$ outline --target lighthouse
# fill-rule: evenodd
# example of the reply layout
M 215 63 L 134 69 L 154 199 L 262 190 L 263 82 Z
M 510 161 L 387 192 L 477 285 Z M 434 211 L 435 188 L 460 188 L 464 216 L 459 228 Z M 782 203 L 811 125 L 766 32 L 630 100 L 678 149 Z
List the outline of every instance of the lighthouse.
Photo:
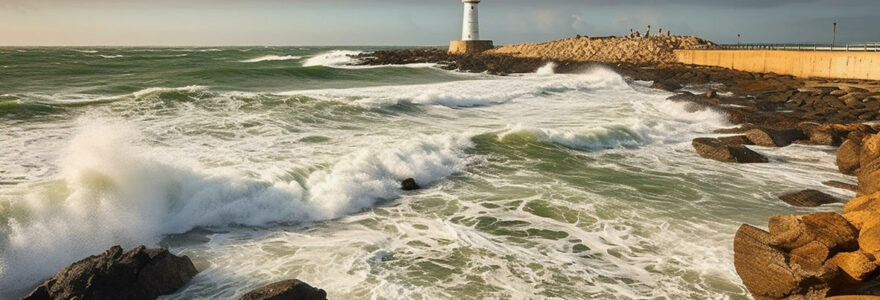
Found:
M 462 32 L 462 40 L 464 41 L 479 40 L 479 30 L 478 9 L 478 5 L 481 0 L 461 0 L 464 4 L 464 10 Z
M 464 5 L 462 28 L 462 35 L 461 40 L 451 42 L 449 50 L 450 54 L 468 54 L 479 53 L 493 48 L 493 44 L 491 40 L 480 40 L 478 9 L 478 5 L 482 0 L 461 0 Z

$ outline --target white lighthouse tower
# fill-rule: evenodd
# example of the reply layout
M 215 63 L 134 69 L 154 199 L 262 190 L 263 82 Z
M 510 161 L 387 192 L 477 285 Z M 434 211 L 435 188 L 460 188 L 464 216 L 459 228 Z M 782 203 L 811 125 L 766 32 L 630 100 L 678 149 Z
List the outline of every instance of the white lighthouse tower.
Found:
M 480 40 L 478 9 L 478 5 L 482 0 L 462 0 L 464 7 L 462 31 L 462 37 L 460 41 L 451 41 L 449 52 L 453 54 L 469 54 L 482 52 L 493 48 L 492 40 Z
M 475 40 L 479 40 L 479 30 L 478 9 L 478 5 L 481 0 L 461 0 L 464 4 L 464 11 L 462 31 L 462 40 L 467 41 Z

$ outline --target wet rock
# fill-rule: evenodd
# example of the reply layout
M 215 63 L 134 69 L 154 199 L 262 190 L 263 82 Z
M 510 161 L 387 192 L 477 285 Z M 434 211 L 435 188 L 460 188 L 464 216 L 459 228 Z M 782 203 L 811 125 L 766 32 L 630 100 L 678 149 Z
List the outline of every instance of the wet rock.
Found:
M 682 88 L 683 87 L 679 84 L 674 82 L 668 81 L 656 81 L 650 86 L 653 88 L 671 92 L 673 92 Z
M 755 145 L 748 138 L 747 136 L 743 135 L 737 135 L 733 136 L 729 136 L 721 137 L 716 138 L 723 143 L 729 145 Z
M 707 90 L 705 94 L 705 97 L 708 98 L 716 98 L 717 96 L 717 91 L 713 90 Z
M 852 191 L 854 192 L 858 190 L 858 186 L 854 184 L 847 183 L 839 181 L 826 181 L 821 183 L 825 184 L 824 185 L 841 189 Z
M 838 149 L 836 156 L 836 162 L 840 172 L 847 175 L 854 175 L 860 166 L 860 157 L 861 145 L 859 141 L 849 139 L 844 141 Z
M 753 129 L 746 132 L 745 135 L 756 145 L 771 147 L 784 147 L 793 143 L 794 141 L 806 138 L 802 131 L 798 129 L 777 130 L 771 129 Z
M 296 279 L 277 282 L 260 288 L 247 293 L 238 299 L 240 300 L 326 300 L 327 294 L 324 290 L 316 288 Z
M 779 196 L 778 198 L 787 203 L 794 206 L 807 207 L 815 207 L 826 204 L 841 202 L 839 199 L 825 193 L 811 189 L 809 189 L 800 191 Z
M 858 232 L 842 215 L 835 213 L 816 213 L 808 215 L 798 216 L 793 215 L 785 216 L 772 216 L 769 223 L 770 235 L 770 244 L 785 250 L 791 250 L 805 245 L 814 241 L 820 242 L 833 252 L 850 251 L 858 249 Z
M 405 191 L 417 190 L 421 188 L 413 178 L 409 178 L 404 180 L 401 182 L 401 189 Z
M 697 138 L 692 141 L 692 145 L 700 157 L 726 162 L 745 163 L 764 163 L 768 162 L 768 159 L 762 155 L 749 149 L 742 145 L 729 145 L 724 143 L 718 139 L 712 138 Z
M 125 253 L 120 246 L 114 246 L 100 255 L 92 256 L 77 262 L 63 269 L 22 299 L 32 300 L 43 299 L 154 299 L 161 295 L 173 293 L 185 285 L 196 275 L 197 271 L 189 258 L 185 256 L 174 256 L 166 248 L 150 249 L 140 246 Z
M 736 233 L 734 241 L 734 262 L 735 268 L 748 290 L 756 297 L 782 298 L 791 294 L 798 286 L 800 281 L 798 277 L 788 264 L 785 253 L 770 244 L 770 234 L 758 228 L 748 225 L 742 225 Z

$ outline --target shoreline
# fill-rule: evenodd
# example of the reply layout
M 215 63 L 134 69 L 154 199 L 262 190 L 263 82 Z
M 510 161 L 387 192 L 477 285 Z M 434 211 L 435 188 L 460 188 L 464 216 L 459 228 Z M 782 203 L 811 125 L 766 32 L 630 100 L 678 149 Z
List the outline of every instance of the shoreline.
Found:
M 676 63 L 653 63 L 641 64 L 573 61 L 491 54 L 451 55 L 437 49 L 375 51 L 357 56 L 361 65 L 378 65 L 420 63 L 436 63 L 441 69 L 483 73 L 503 76 L 513 73 L 530 73 L 554 63 L 556 73 L 577 73 L 597 66 L 606 67 L 632 80 L 653 82 L 651 87 L 675 93 L 665 100 L 688 102 L 694 111 L 708 109 L 723 112 L 736 127 L 714 131 L 718 134 L 737 134 L 720 137 L 697 138 L 691 143 L 699 156 L 729 163 L 767 163 L 767 158 L 749 149 L 747 145 L 782 147 L 795 144 L 841 147 L 837 152 L 837 165 L 842 174 L 856 176 L 858 185 L 829 180 L 822 183 L 827 186 L 835 186 L 855 191 L 856 198 L 842 201 L 824 193 L 810 189 L 778 196 L 778 200 L 793 206 L 812 207 L 841 202 L 847 203 L 842 211 L 801 215 L 775 215 L 770 218 L 769 232 L 743 223 L 732 242 L 735 268 L 743 283 L 754 297 L 762 299 L 823 299 L 827 296 L 855 296 L 859 299 L 880 299 L 869 295 L 880 295 L 880 193 L 880 139 L 877 120 L 880 115 L 880 81 L 824 78 L 801 78 L 770 73 L 756 73 Z M 705 88 L 706 92 L 699 96 L 685 89 Z

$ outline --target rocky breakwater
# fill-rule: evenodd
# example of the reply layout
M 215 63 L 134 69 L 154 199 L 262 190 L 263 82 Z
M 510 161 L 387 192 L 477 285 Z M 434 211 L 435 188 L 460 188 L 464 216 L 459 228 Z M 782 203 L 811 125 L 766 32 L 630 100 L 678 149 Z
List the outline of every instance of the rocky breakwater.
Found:
M 766 230 L 749 225 L 742 225 L 736 234 L 734 242 L 734 265 L 744 284 L 756 299 L 822 299 L 829 296 L 856 295 L 861 297 L 845 297 L 839 299 L 879 299 L 869 295 L 880 295 L 880 134 L 858 131 L 850 131 L 845 135 L 837 135 L 842 141 L 837 154 L 839 170 L 844 173 L 856 176 L 858 180 L 857 196 L 846 203 L 842 212 L 827 212 L 804 215 L 779 215 L 771 217 Z M 834 133 L 834 125 L 828 130 Z
M 712 42 L 693 36 L 663 35 L 646 37 L 630 36 L 590 37 L 580 36 L 542 43 L 534 44 L 522 44 L 501 46 L 486 52 L 486 54 L 528 58 L 550 59 L 561 61 L 599 62 L 613 63 L 644 64 L 672 63 L 677 61 L 673 50 L 680 49 L 690 49 L 699 45 L 714 46 Z

